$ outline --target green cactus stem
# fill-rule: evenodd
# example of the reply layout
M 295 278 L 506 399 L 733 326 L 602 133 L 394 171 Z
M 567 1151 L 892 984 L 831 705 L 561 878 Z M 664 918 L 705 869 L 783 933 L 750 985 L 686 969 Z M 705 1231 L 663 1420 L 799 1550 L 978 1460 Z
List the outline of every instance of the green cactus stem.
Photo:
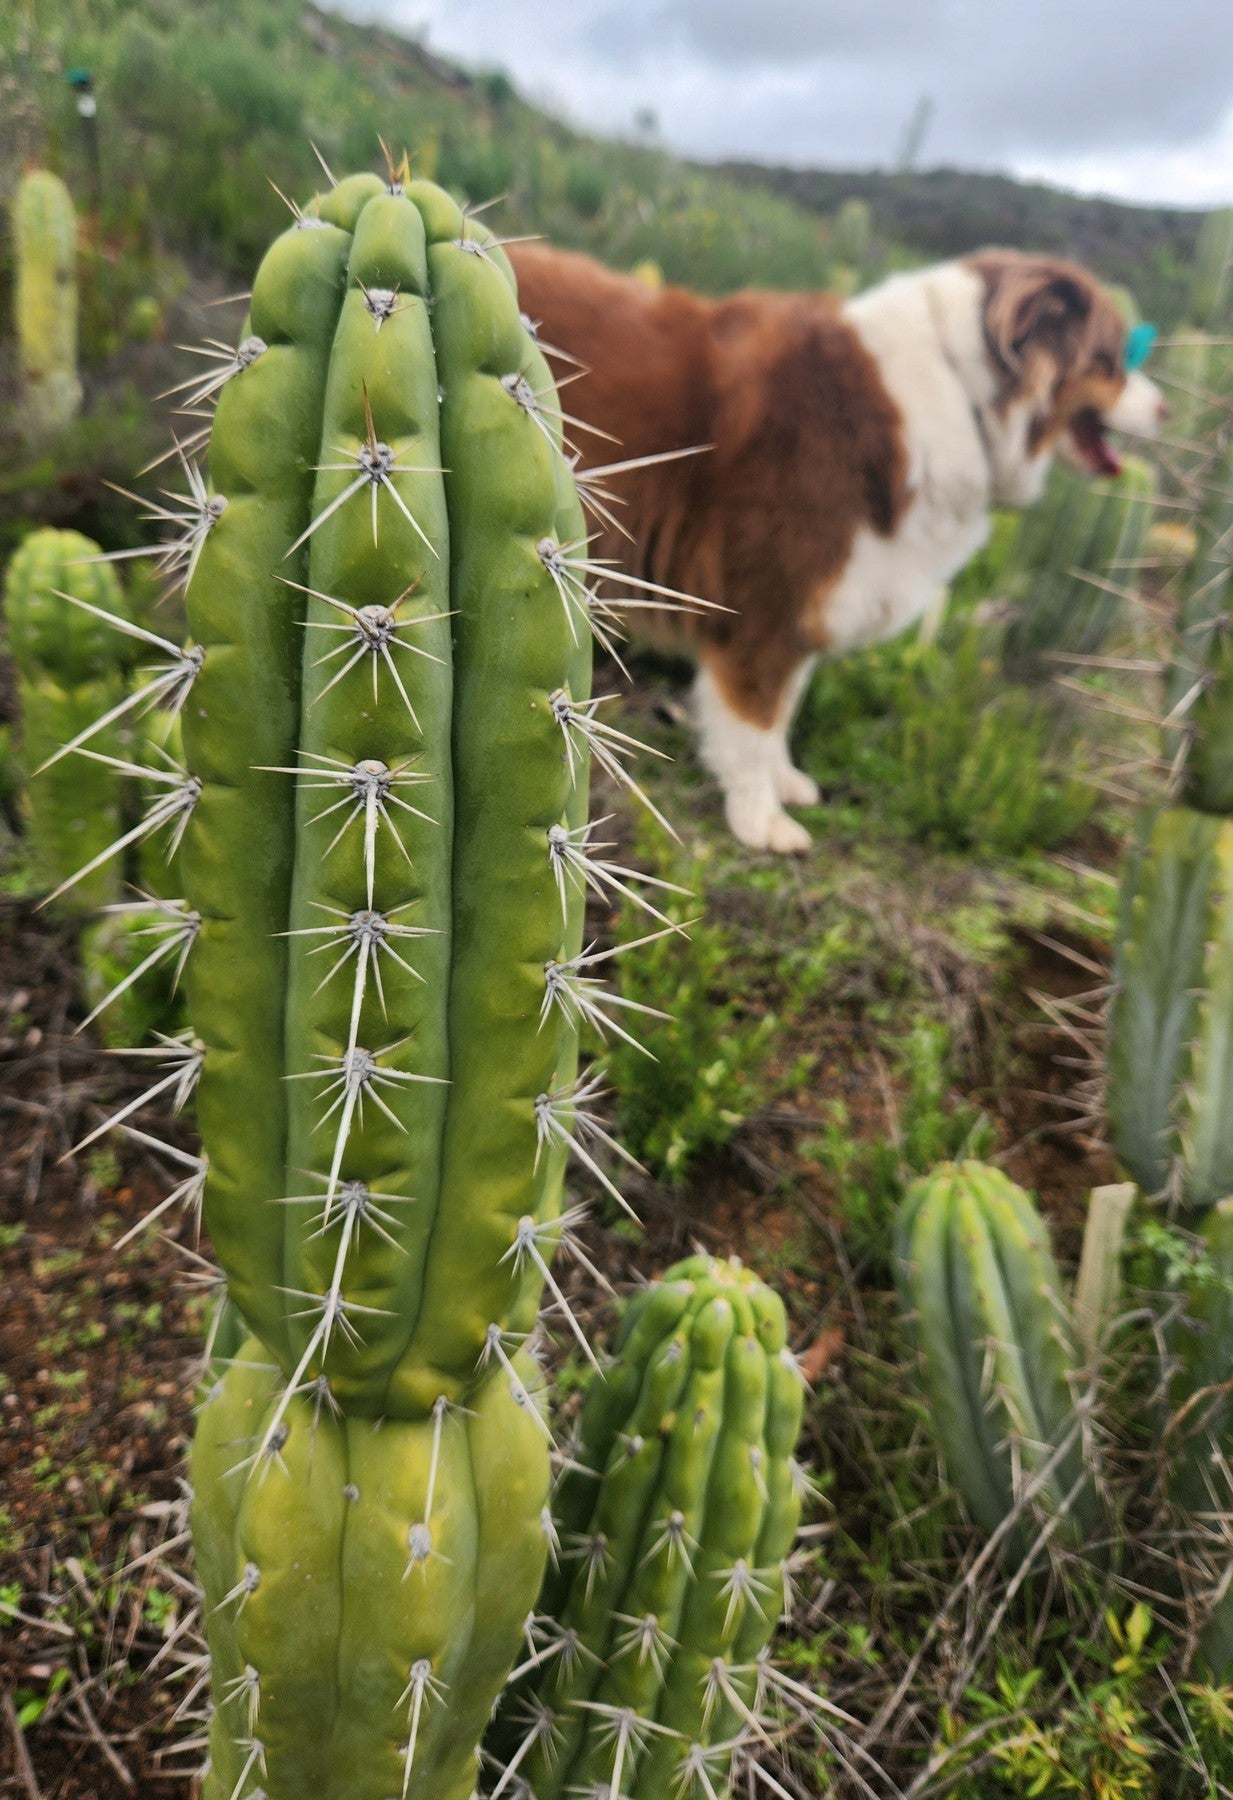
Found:
M 121 826 L 124 778 L 116 763 L 96 758 L 61 760 L 62 746 L 88 731 L 101 756 L 122 760 L 125 747 L 119 719 L 112 716 L 125 695 L 124 639 L 109 627 L 108 619 L 125 616 L 119 583 L 96 543 L 76 532 L 45 529 L 30 534 L 12 558 L 6 574 L 4 599 L 7 642 L 17 670 L 21 725 L 21 757 L 26 779 L 25 807 L 36 879 L 45 889 L 57 890 L 110 846 Z M 62 911 L 90 912 L 118 898 L 121 876 L 105 861 L 61 896 Z M 92 729 L 101 717 L 110 721 L 97 733 Z
M 1080 1372 L 1071 1319 L 1045 1226 L 1026 1194 L 996 1169 L 973 1162 L 943 1165 L 910 1186 L 895 1226 L 895 1266 L 900 1294 L 922 1361 L 930 1424 L 951 1479 L 963 1495 L 974 1521 L 989 1534 L 1002 1530 L 1010 1548 L 1021 1554 L 1030 1546 L 1043 1519 L 1060 1541 L 1079 1547 L 1090 1541 L 1098 1521 L 1095 1492 L 1084 1464 L 1078 1393 Z
M 590 1792 L 662 1800 L 690 1790 L 696 1766 L 723 1792 L 734 1749 L 757 1730 L 758 1710 L 773 1672 L 764 1653 L 785 1601 L 785 1564 L 799 1523 L 801 1476 L 793 1458 L 802 1412 L 802 1381 L 788 1348 L 782 1303 L 765 1285 L 738 1264 L 699 1255 L 677 1265 L 631 1303 L 624 1319 L 614 1370 L 589 1395 L 573 1460 L 554 1509 L 561 1548 L 559 1571 L 548 1578 L 536 1626 L 535 1678 L 507 1703 L 508 1719 L 531 1725 L 505 1766 L 522 1770 L 538 1800 Z
M 560 1203 L 566 1156 L 605 1134 L 590 1110 L 596 1078 L 578 1079 L 579 1027 L 627 1037 L 637 1008 L 600 996 L 600 955 L 582 947 L 584 896 L 595 885 L 631 895 L 630 874 L 595 855 L 586 810 L 590 757 L 620 777 L 636 744 L 600 716 L 590 689 L 591 636 L 611 627 L 614 599 L 596 600 L 584 526 L 552 378 L 523 316 L 501 243 L 436 188 L 403 171 L 345 179 L 296 216 L 260 264 L 239 345 L 188 398 L 215 407 L 206 474 L 182 454 L 184 490 L 146 513 L 169 533 L 151 552 L 158 573 L 184 587 L 190 642 L 184 649 L 139 632 L 163 657 L 128 703 L 180 713 L 183 755 L 138 771 L 155 793 L 125 843 L 160 835 L 179 851 L 183 898 L 158 897 L 165 955 L 184 965 L 191 1031 L 166 1042 L 155 1092 L 194 1093 L 202 1146 L 172 1198 L 200 1206 L 227 1283 L 228 1317 L 252 1335 L 206 1413 L 193 1460 L 194 1508 L 217 1712 L 205 1800 L 300 1800 L 310 1783 L 343 1800 L 467 1800 L 476 1779 L 475 1747 L 537 1593 L 547 1552 L 547 1438 L 525 1352 L 545 1283 L 584 1345 L 548 1264 L 577 1221 Z
M 595 1079 L 578 1080 L 579 1027 L 628 1036 L 631 1011 L 601 998 L 597 955 L 582 948 L 584 894 L 597 883 L 630 894 L 629 875 L 591 853 L 585 801 L 591 755 L 619 776 L 635 743 L 599 717 L 590 688 L 591 641 L 613 606 L 597 600 L 552 377 L 525 322 L 502 246 L 440 190 L 401 171 L 340 182 L 296 219 L 261 262 L 239 346 L 189 398 L 215 406 L 206 475 L 182 455 L 185 490 L 146 515 L 171 532 L 152 552 L 158 572 L 185 587 L 189 645 L 123 626 L 163 657 L 121 709 L 179 713 L 184 758 L 148 756 L 136 772 L 154 789 L 143 819 L 115 847 L 159 836 L 179 853 L 183 898 L 153 895 L 162 955 L 184 966 L 191 1031 L 165 1041 L 153 1093 L 194 1094 L 202 1147 L 171 1198 L 200 1206 L 249 1346 L 221 1383 L 218 1431 L 203 1426 L 192 1473 L 217 1712 L 206 1800 L 299 1800 L 309 1780 L 348 1800 L 465 1800 L 475 1782 L 474 1750 L 543 1574 L 548 1434 L 519 1345 L 534 1328 L 544 1282 L 584 1344 L 548 1264 L 578 1215 L 561 1216 L 562 1173 L 575 1136 L 605 1136 L 589 1109 Z
M 238 1350 L 202 1406 L 193 1456 L 195 1544 L 210 1611 L 209 1634 L 216 1709 L 210 1736 L 208 1794 L 382 1800 L 411 1793 L 429 1800 L 470 1800 L 477 1783 L 476 1749 L 495 1695 L 519 1648 L 527 1607 L 545 1563 L 540 1517 L 549 1491 L 541 1423 L 522 1398 L 539 1385 L 536 1367 L 519 1352 L 511 1374 L 485 1382 L 464 1408 L 442 1404 L 416 1423 L 337 1416 L 321 1390 L 308 1389 L 285 1408 L 265 1347 L 252 1338 Z
M 1156 813 L 1128 857 L 1123 876 L 1115 953 L 1115 991 L 1110 1016 L 1108 1058 L 1108 1104 L 1113 1141 L 1126 1170 L 1146 1193 L 1167 1195 L 1201 1211 L 1233 1192 L 1233 1125 L 1227 1099 L 1233 1059 L 1233 821 L 1179 806 Z
M 1172 1333 L 1170 1346 L 1174 1360 L 1170 1384 L 1170 1427 L 1164 1446 L 1170 1496 L 1193 1534 L 1187 1559 L 1206 1580 L 1214 1600 L 1199 1640 L 1199 1676 L 1218 1684 L 1227 1682 L 1233 1672 L 1233 1600 L 1229 1593 L 1229 1550 L 1223 1523 L 1233 1501 L 1228 1470 L 1233 1444 L 1233 1402 L 1229 1393 L 1228 1349 L 1233 1333 L 1233 1200 L 1219 1200 L 1205 1215 L 1200 1226 L 1199 1255 L 1184 1280 L 1185 1308 Z
M 1044 500 L 1024 514 L 1009 559 L 1008 584 L 1018 612 L 1006 635 L 1004 660 L 1009 673 L 1021 679 L 1059 673 L 1058 655 L 1088 656 L 1097 653 L 1106 643 L 1124 602 L 1112 588 L 1134 589 L 1138 580 L 1135 568 L 1150 523 L 1155 474 L 1148 464 L 1130 456 L 1116 479 L 1094 481 L 1076 474 L 1061 464 L 1054 466 Z
M 1178 623 L 1178 636 L 1168 690 L 1169 716 L 1179 727 L 1167 735 L 1167 748 L 1175 756 L 1178 733 L 1184 734 L 1182 792 L 1187 803 L 1204 811 L 1225 815 L 1233 814 L 1233 637 L 1229 622 L 1230 574 L 1233 569 L 1233 445 L 1229 444 L 1206 478 L 1203 504 L 1195 521 L 1195 551 L 1181 579 L 1183 596 Z
M 45 170 L 33 170 L 20 179 L 13 204 L 13 229 L 16 261 L 14 306 L 20 370 L 22 424 L 31 440 L 41 442 L 56 436 L 75 419 L 81 405 L 81 385 L 77 371 L 78 295 L 76 264 L 76 216 L 69 191 L 58 177 Z
M 857 197 L 851 197 L 842 203 L 836 214 L 831 228 L 830 248 L 836 262 L 859 271 L 865 264 L 868 257 L 872 235 L 872 215 L 867 201 Z
M 1233 207 L 1212 210 L 1204 217 L 1196 246 L 1191 286 L 1187 306 L 1187 315 L 1208 331 L 1219 334 L 1226 329 L 1229 316 L 1230 285 L 1233 280 Z

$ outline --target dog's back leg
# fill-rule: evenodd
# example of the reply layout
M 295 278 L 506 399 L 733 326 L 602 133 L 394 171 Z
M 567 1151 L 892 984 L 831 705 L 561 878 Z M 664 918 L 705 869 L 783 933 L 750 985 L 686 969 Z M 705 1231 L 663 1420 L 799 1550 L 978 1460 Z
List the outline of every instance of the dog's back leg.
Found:
M 699 672 L 694 686 L 694 707 L 702 759 L 717 778 L 724 793 L 726 820 L 736 839 L 752 848 L 793 854 L 807 850 L 811 841 L 807 830 L 783 811 L 784 803 L 809 804 L 817 800 L 817 790 L 811 779 L 793 767 L 787 747 L 787 733 L 814 659 L 784 647 L 775 667 L 768 667 L 764 655 L 756 668 L 741 660 L 736 649 L 709 646 L 701 651 Z

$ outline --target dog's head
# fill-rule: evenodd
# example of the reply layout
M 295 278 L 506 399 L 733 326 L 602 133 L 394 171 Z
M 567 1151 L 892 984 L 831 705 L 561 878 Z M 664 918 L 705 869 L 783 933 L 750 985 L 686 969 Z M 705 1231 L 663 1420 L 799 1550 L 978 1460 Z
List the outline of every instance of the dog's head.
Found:
M 1125 368 L 1127 327 L 1111 295 L 1085 270 L 1064 260 L 989 249 L 965 259 L 981 285 L 983 347 L 994 372 L 993 402 L 985 412 L 998 503 L 1025 505 L 1041 494 L 1054 453 L 1094 475 L 1116 476 L 1121 462 L 1107 435 L 1110 430 L 1150 436 L 1159 429 L 1167 410 L 1160 390 L 1146 375 Z

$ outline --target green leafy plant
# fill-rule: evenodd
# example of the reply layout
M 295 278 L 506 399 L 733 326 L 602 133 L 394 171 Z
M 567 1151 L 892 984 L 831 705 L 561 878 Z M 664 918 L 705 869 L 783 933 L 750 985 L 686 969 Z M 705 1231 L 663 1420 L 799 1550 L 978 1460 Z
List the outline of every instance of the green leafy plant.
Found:
M 985 628 L 969 619 L 934 644 L 904 642 L 821 665 L 801 715 L 805 763 L 828 794 L 848 792 L 903 832 L 975 854 L 1013 855 L 1059 843 L 1076 833 L 1093 811 L 1097 791 L 1084 777 L 1083 754 L 1072 733 L 1059 734 L 1056 713 L 1029 691 L 1007 685 Z
M 752 994 L 732 991 L 733 942 L 729 929 L 699 913 L 699 902 L 668 890 L 657 901 L 664 916 L 680 929 L 643 946 L 637 957 L 623 958 L 618 978 L 620 999 L 628 1007 L 650 1009 L 636 1014 L 638 1047 L 617 1038 L 608 1058 L 622 1140 L 633 1155 L 662 1177 L 677 1182 L 699 1158 L 723 1148 L 743 1122 L 778 1091 L 781 1081 L 801 1077 L 799 1068 L 786 1078 L 772 1072 L 772 1059 L 781 1021 Z M 640 841 L 643 862 L 649 860 L 655 879 L 688 888 L 701 885 L 702 866 L 661 850 L 645 836 Z M 647 935 L 647 916 L 626 906 L 617 923 L 617 940 L 629 944 Z
M 825 1167 L 839 1189 L 846 1242 L 852 1259 L 867 1261 L 874 1270 L 890 1271 L 893 1221 L 909 1182 L 941 1161 L 965 1155 L 980 1157 L 993 1149 L 993 1124 L 972 1104 L 952 1101 L 949 1070 L 950 1035 L 939 1021 L 918 1020 L 903 1040 L 892 1073 L 904 1084 L 895 1107 L 895 1133 L 864 1140 L 851 1131 L 847 1105 L 840 1099 L 828 1103 L 828 1122 L 821 1133 L 802 1142 L 801 1154 Z

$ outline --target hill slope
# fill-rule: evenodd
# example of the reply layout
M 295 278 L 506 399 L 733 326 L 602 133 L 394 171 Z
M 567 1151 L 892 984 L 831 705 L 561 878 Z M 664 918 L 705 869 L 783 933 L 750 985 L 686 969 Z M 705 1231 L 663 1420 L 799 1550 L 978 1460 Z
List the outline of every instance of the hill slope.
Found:
M 926 259 L 941 259 L 994 243 L 1078 258 L 1109 280 L 1132 288 L 1146 314 L 1170 325 L 1178 319 L 1189 279 L 1189 270 L 1203 214 L 1175 208 L 1134 206 L 1000 175 L 941 168 L 902 175 L 878 171 L 828 171 L 729 163 L 721 171 L 744 184 L 792 201 L 814 214 L 831 215 L 850 197 L 867 201 L 879 234 Z

